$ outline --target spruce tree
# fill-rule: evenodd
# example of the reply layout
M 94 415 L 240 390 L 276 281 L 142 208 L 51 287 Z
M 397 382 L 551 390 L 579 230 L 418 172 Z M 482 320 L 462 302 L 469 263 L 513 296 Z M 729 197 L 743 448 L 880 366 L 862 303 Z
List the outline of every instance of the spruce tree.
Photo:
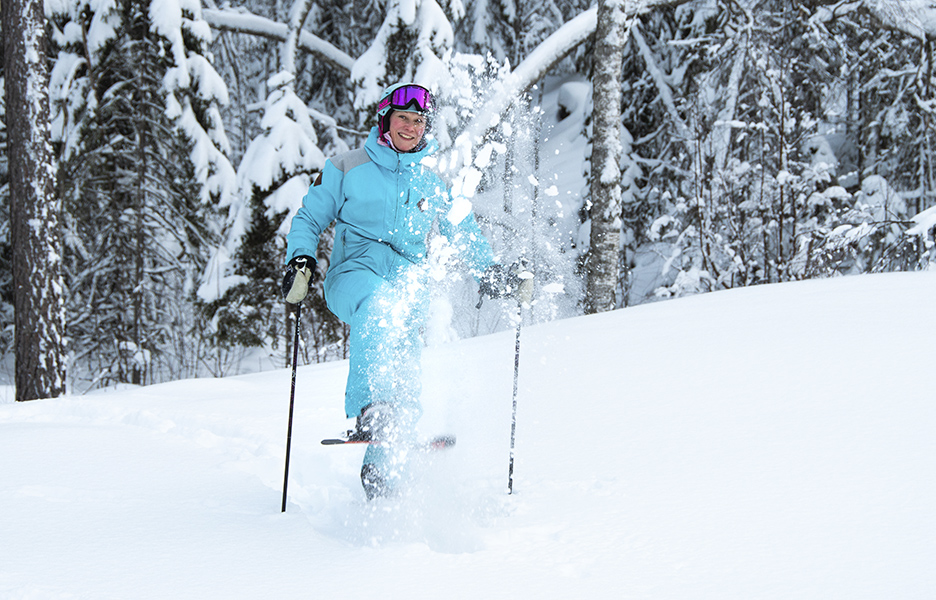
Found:
M 441 8 L 435 0 L 388 0 L 387 10 L 384 20 L 370 46 L 357 60 L 351 74 L 355 89 L 354 102 L 359 125 L 368 128 L 373 123 L 377 103 L 383 90 L 391 84 L 412 81 L 431 88 L 445 69 L 442 58 L 454 43 L 453 31 Z
M 225 204 L 233 186 L 233 172 L 224 154 L 228 147 L 216 105 L 223 100 L 224 88 L 205 57 L 207 27 L 199 20 L 198 4 L 182 3 L 156 6 L 127 0 L 102 7 L 97 15 L 88 6 L 57 16 L 61 45 L 60 63 L 74 65 L 58 82 L 62 187 L 68 214 L 67 279 L 70 295 L 70 333 L 77 349 L 75 359 L 95 385 L 112 382 L 147 383 L 194 373 L 198 367 L 199 337 L 193 311 L 193 293 L 217 232 L 216 203 Z M 110 26 L 96 36 L 80 35 L 103 23 Z

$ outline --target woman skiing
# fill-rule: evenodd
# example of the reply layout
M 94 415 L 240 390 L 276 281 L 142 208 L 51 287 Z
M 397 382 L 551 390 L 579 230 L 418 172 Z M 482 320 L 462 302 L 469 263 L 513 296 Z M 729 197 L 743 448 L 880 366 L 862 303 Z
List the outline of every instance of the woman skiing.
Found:
M 335 220 L 334 243 L 323 288 L 328 308 L 350 327 L 350 363 L 345 395 L 346 416 L 357 420 L 350 437 L 354 440 L 380 442 L 368 445 L 360 475 L 368 499 L 394 493 L 402 473 L 404 452 L 394 452 L 414 442 L 416 420 L 421 416 L 420 391 L 421 330 L 428 308 L 427 237 L 434 225 L 460 253 L 474 276 L 481 280 L 482 292 L 491 297 L 502 297 L 514 293 L 520 280 L 497 262 L 472 213 L 462 217 L 451 212 L 452 200 L 441 178 L 421 163 L 437 149 L 437 142 L 427 137 L 435 104 L 429 90 L 412 82 L 390 86 L 379 99 L 376 126 L 372 128 L 364 147 L 332 157 L 309 189 L 287 235 L 287 265 L 282 289 L 288 303 L 299 303 L 306 295 L 317 264 L 315 258 L 320 234 Z

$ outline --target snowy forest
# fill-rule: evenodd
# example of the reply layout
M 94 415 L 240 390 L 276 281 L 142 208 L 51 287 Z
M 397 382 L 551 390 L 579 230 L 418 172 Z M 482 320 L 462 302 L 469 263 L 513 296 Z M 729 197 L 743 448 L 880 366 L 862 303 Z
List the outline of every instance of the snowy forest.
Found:
M 431 129 L 441 148 L 434 166 L 472 206 L 502 263 L 527 258 L 536 272 L 537 299 L 524 318 L 540 322 L 728 288 L 851 274 L 925 269 L 933 259 L 936 176 L 933 119 L 936 114 L 936 26 L 926 0 L 642 0 L 331 0 L 257 1 L 171 0 L 4 0 L 0 164 L 0 346 L 6 378 L 17 378 L 17 400 L 76 393 L 117 384 L 140 384 L 283 367 L 289 355 L 291 316 L 279 290 L 289 219 L 327 157 L 363 145 L 382 89 L 403 80 L 432 88 L 440 106 Z M 477 306 L 477 286 L 438 235 L 432 241 L 433 317 L 427 343 L 488 333 L 507 327 L 511 317 L 494 301 Z M 326 310 L 320 291 L 303 308 L 301 363 L 345 358 L 346 327 Z M 320 276 L 325 270 L 330 242 L 319 247 Z

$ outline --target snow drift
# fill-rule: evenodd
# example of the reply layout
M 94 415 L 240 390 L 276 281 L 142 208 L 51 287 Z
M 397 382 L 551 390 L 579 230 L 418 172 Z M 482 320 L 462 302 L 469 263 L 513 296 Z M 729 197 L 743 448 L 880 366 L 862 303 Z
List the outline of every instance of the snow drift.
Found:
M 397 501 L 366 503 L 357 478 L 361 449 L 318 445 L 347 426 L 341 410 L 346 362 L 299 368 L 288 512 L 279 513 L 289 387 L 289 370 L 214 380 L 202 379 L 53 400 L 0 405 L 0 598 L 325 598 L 330 597 L 445 598 L 932 598 L 936 593 L 936 477 L 936 408 L 928 388 L 936 275 L 915 272 L 745 288 L 535 326 L 523 329 L 514 496 L 506 493 L 513 359 L 513 331 L 432 347 L 425 353 L 425 433 L 456 432 L 459 446 L 416 465 L 410 493 Z

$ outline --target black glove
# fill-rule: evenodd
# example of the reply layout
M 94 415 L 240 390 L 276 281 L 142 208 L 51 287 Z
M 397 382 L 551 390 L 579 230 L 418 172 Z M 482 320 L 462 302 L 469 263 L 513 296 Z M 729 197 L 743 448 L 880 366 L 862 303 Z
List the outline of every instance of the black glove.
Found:
M 485 270 L 480 279 L 480 295 L 493 299 L 499 298 L 514 297 L 520 301 L 529 304 L 532 298 L 533 280 L 533 275 L 524 259 L 516 261 L 509 269 L 499 264 L 492 265 Z
M 287 265 L 282 284 L 282 292 L 286 302 L 293 304 L 298 304 L 307 296 L 309 285 L 313 278 L 317 261 L 314 258 L 304 255 L 292 258 Z
M 494 264 L 487 268 L 482 275 L 479 282 L 480 284 L 479 290 L 482 295 L 488 298 L 494 299 L 508 297 L 514 294 L 518 289 L 520 282 L 520 278 L 512 271 L 499 264 Z

